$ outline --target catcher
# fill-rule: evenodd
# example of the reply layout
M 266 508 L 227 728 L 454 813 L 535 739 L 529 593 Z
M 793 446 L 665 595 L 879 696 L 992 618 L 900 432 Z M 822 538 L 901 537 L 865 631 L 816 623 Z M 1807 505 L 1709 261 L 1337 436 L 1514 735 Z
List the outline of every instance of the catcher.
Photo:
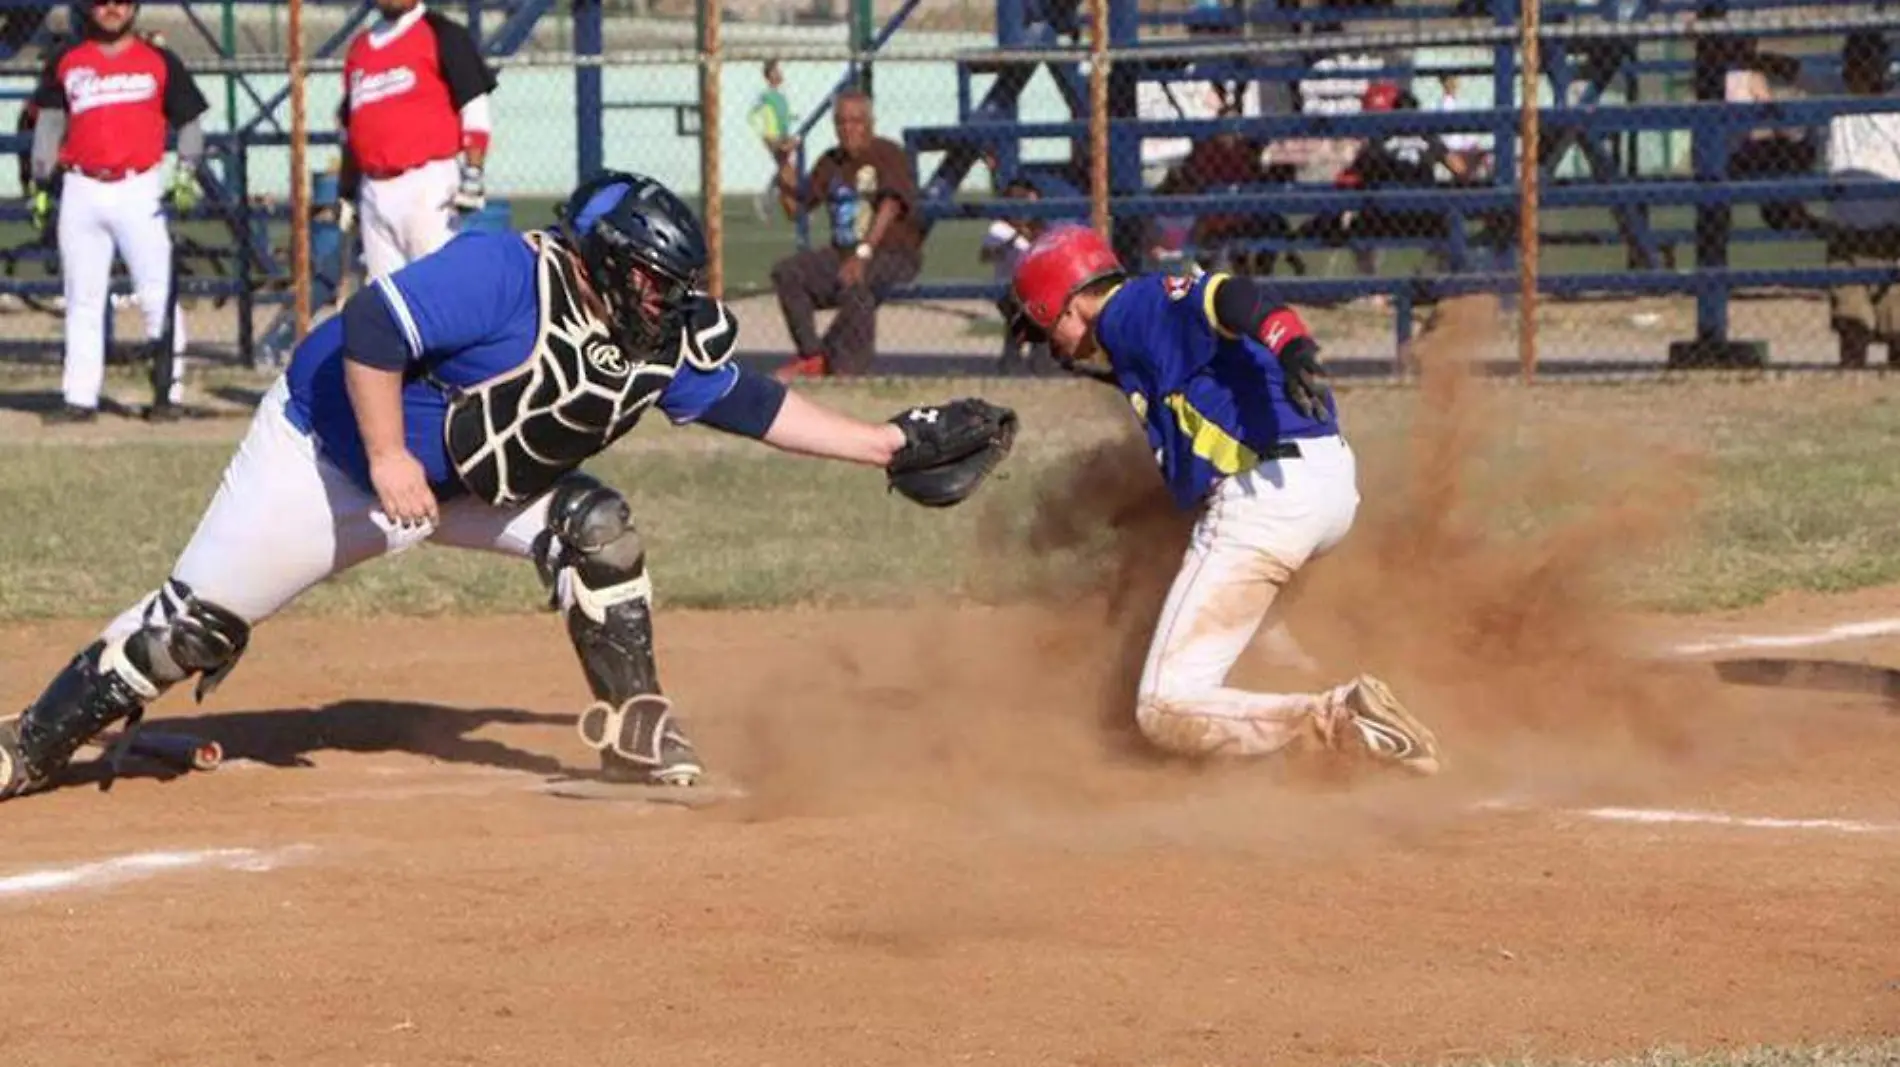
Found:
M 1366 674 L 1323 693 L 1261 693 L 1226 686 L 1227 675 L 1262 624 L 1272 617 L 1277 594 L 1304 564 L 1339 544 L 1352 526 L 1359 501 L 1354 453 L 1340 433 L 1336 405 L 1317 362 L 1318 347 L 1295 310 L 1281 305 L 1255 280 L 1219 273 L 1188 277 L 1126 274 L 1105 239 L 1090 229 L 1070 225 L 1047 232 L 1022 256 L 1007 301 L 1013 329 L 1029 341 L 1046 341 L 1064 367 L 1111 381 L 1130 399 L 1177 505 L 1199 513 L 1186 558 L 1170 589 L 1146 658 L 1137 696 L 1136 719 L 1145 738 L 1166 751 L 1193 756 L 1270 754 L 1299 743 L 1361 753 L 1428 775 L 1441 767 L 1433 733 L 1407 712 L 1384 683 Z
M 270 389 L 169 580 L 107 626 L 17 719 L 0 721 L 0 798 L 52 785 L 79 747 L 118 722 L 127 726 L 115 748 L 127 744 L 146 707 L 171 687 L 196 676 L 199 700 L 231 672 L 251 642 L 252 629 L 310 587 L 365 560 L 407 549 L 425 540 L 532 559 L 565 623 L 595 701 L 577 717 L 581 740 L 599 753 L 603 779 L 682 787 L 700 782 L 703 767 L 656 674 L 645 547 L 622 494 L 578 469 L 656 408 L 676 424 L 697 422 L 792 452 L 884 468 L 890 488 L 928 507 L 952 506 L 971 494 L 1012 446 L 1015 413 L 973 399 L 904 411 L 884 423 L 863 422 L 820 405 L 730 361 L 737 326 L 728 308 L 700 291 L 708 251 L 699 222 L 679 197 L 648 177 L 612 171 L 576 190 L 552 231 L 468 234 L 362 290 L 299 344 L 285 373 Z

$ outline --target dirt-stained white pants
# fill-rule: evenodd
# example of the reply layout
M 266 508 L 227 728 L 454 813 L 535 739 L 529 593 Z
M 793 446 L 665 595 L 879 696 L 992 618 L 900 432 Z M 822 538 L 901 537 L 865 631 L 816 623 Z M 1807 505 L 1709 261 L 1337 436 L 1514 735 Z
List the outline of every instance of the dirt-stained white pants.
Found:
M 454 158 L 431 161 L 388 179 L 362 181 L 359 219 L 366 273 L 372 280 L 436 251 L 454 236 L 457 212 L 449 205 L 461 181 L 460 163 Z
M 295 427 L 285 413 L 288 386 L 281 377 L 264 396 L 200 523 L 175 565 L 171 576 L 198 596 L 233 612 L 254 625 L 278 612 L 308 588 L 363 561 L 410 549 L 424 540 L 527 557 L 535 536 L 545 528 L 549 493 L 518 507 L 502 509 L 463 495 L 440 504 L 438 524 L 399 528 L 386 516 L 377 500 L 321 455 L 313 438 Z M 169 582 L 115 619 L 102 634 L 110 641 L 135 631 L 152 611 L 164 616 L 160 599 L 178 595 Z
M 1300 441 L 1301 457 L 1267 462 L 1252 471 L 1225 479 L 1210 493 L 1152 638 L 1138 692 L 1137 721 L 1146 738 L 1167 751 L 1190 755 L 1259 755 L 1275 752 L 1322 727 L 1320 719 L 1344 688 L 1323 694 L 1262 693 L 1227 687 L 1227 675 L 1264 623 L 1273 618 L 1276 597 L 1298 569 L 1342 542 L 1353 525 L 1359 502 L 1354 454 L 1345 439 L 1335 436 Z M 1286 645 L 1292 642 L 1276 622 L 1277 634 Z

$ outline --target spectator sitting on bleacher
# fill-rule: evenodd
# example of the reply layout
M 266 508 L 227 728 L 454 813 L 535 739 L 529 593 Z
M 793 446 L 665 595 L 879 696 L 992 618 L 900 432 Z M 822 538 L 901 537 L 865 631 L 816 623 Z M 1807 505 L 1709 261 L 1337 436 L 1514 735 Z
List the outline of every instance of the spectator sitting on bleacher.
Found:
M 1831 323 L 1839 338 L 1839 359 L 1842 366 L 1865 366 L 1872 342 L 1884 344 L 1889 366 L 1900 366 L 1900 284 L 1838 285 L 1830 290 Z M 1836 114 L 1828 125 L 1826 157 L 1829 175 L 1836 180 L 1900 183 L 1900 112 Z M 1900 186 L 1894 195 L 1877 199 L 1845 199 L 1832 203 L 1827 258 L 1831 266 L 1900 268 Z M 1843 50 L 1842 77 L 1851 96 L 1881 96 L 1889 91 L 1890 52 L 1884 35 L 1876 30 L 1850 33 Z
M 1444 164 L 1453 182 L 1459 184 L 1477 184 L 1491 179 L 1494 159 L 1492 135 L 1469 131 L 1447 133 L 1441 136 L 1445 151 Z M 1455 74 L 1443 74 L 1439 79 L 1441 94 L 1437 110 L 1442 113 L 1478 109 L 1468 97 L 1460 95 L 1461 80 Z
M 1244 187 L 1290 183 L 1292 173 L 1278 173 L 1266 163 L 1266 147 L 1258 141 L 1231 129 L 1195 143 L 1187 157 L 1169 171 L 1153 192 L 1162 196 L 1240 193 Z M 1228 270 L 1244 274 L 1269 275 L 1276 269 L 1279 252 L 1248 248 L 1248 242 L 1291 238 L 1292 228 L 1283 215 L 1271 212 L 1256 211 L 1243 213 L 1200 215 L 1192 225 L 1190 240 L 1196 249 L 1195 262 L 1205 271 Z M 1223 92 L 1218 118 L 1239 118 L 1243 112 L 1239 98 Z M 1295 252 L 1287 257 L 1297 273 L 1305 274 L 1305 266 Z
M 1739 180 L 1770 179 L 1812 173 L 1817 157 L 1816 147 L 1801 127 L 1751 129 L 1729 155 L 1728 176 Z M 1777 102 L 1778 96 L 1768 77 L 1771 70 L 1785 69 L 1786 57 L 1765 58 L 1756 39 L 1748 38 L 1734 43 L 1737 54 L 1725 76 L 1724 101 L 1737 104 L 1765 104 Z M 1765 224 L 1777 230 L 1806 230 L 1816 225 L 1805 206 L 1798 202 L 1770 202 L 1761 204 L 1760 211 Z
M 1335 185 L 1342 189 L 1429 188 L 1437 184 L 1436 169 L 1445 159 L 1445 147 L 1439 137 L 1402 133 L 1382 138 L 1368 139 L 1349 165 L 1336 176 Z M 1448 233 L 1444 215 L 1430 210 L 1396 210 L 1375 206 L 1361 212 L 1347 212 L 1319 216 L 1309 222 L 1302 232 L 1333 242 L 1371 238 L 1421 237 L 1442 240 Z M 1410 93 L 1389 82 L 1376 82 L 1364 93 L 1363 110 L 1370 113 L 1418 109 L 1418 100 Z M 1356 247 L 1353 256 L 1362 275 L 1377 272 L 1376 250 Z
M 831 245 L 797 252 L 776 263 L 770 275 L 795 348 L 795 356 L 775 373 L 782 382 L 809 376 L 865 374 L 875 357 L 876 308 L 890 288 L 910 282 L 921 269 L 922 232 L 916 220 L 918 188 L 906 153 L 895 141 L 874 135 L 871 99 L 862 90 L 850 89 L 836 95 L 833 108 L 837 145 L 823 154 L 812 167 L 801 206 L 794 158 L 785 158 L 776 181 L 781 205 L 789 218 L 801 209 L 829 208 Z M 822 340 L 816 328 L 816 310 L 835 307 L 836 315 Z
M 1016 267 L 1022 256 L 1045 227 L 1042 220 L 1031 217 L 1002 217 L 991 222 L 979 249 L 979 260 L 992 264 L 995 280 L 1007 287 L 1014 277 Z M 1039 342 L 1029 346 L 1028 357 L 1024 356 L 1024 344 L 1014 331 L 1006 331 L 999 364 L 1000 374 L 1011 375 L 1021 368 L 1033 374 L 1050 372 L 1060 369 L 1048 352 L 1047 345 Z M 1000 192 L 1003 199 L 1040 200 L 1040 192 L 1033 183 L 1022 177 L 1008 183 Z

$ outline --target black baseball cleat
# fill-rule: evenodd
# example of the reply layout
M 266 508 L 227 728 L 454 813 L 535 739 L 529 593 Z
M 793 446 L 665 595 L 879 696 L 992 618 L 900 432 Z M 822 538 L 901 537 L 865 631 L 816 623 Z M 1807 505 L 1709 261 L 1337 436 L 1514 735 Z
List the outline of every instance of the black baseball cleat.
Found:
M 152 423 L 168 423 L 178 421 L 184 417 L 185 413 L 181 405 L 166 401 L 152 404 L 144 410 L 143 416 L 145 421 Z
M 584 743 L 600 753 L 603 779 L 614 783 L 681 787 L 697 785 L 705 771 L 671 711 L 671 702 L 664 696 L 652 694 L 632 697 L 617 708 L 601 700 L 583 710 L 576 725 Z
M 57 425 L 91 423 L 97 419 L 98 409 L 69 404 L 63 404 L 58 408 L 42 414 L 42 423 L 48 425 Z

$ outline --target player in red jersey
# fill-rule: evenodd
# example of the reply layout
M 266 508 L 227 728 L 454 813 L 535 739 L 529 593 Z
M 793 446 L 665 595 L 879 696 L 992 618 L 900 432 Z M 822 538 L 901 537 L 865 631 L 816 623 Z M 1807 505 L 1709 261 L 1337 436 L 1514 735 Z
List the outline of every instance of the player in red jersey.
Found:
M 376 0 L 381 17 L 351 42 L 344 65 L 344 98 L 338 112 L 344 145 L 341 191 L 346 202 L 356 199 L 367 271 L 372 280 L 431 253 L 451 238 L 456 218 L 486 205 L 483 173 L 491 132 L 489 97 L 498 82 L 466 29 L 414 0 Z
M 172 244 L 163 203 L 168 195 L 177 209 L 188 210 L 197 200 L 196 168 L 205 148 L 199 118 L 209 106 L 179 57 L 131 32 L 137 8 L 133 0 L 87 0 L 83 39 L 50 55 L 31 102 L 37 110 L 28 197 L 36 226 L 43 226 L 52 212 L 55 178 L 59 189 L 57 235 L 66 306 L 63 407 L 49 416 L 50 421 L 88 421 L 96 416 L 103 382 L 105 355 L 103 326 L 115 246 L 131 274 L 148 340 L 160 346 L 172 321 L 170 353 L 154 348 L 156 397 L 149 413 L 154 418 L 176 418 L 182 386 L 177 358 L 185 343 L 173 292 Z M 177 130 L 177 164 L 168 181 L 160 174 L 169 128 Z

